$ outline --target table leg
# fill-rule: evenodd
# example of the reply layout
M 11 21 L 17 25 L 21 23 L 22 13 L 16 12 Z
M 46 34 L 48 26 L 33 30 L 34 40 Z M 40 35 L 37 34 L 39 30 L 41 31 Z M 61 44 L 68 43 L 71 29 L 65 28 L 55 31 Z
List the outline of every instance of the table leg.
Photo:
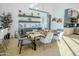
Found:
M 34 44 L 33 45 L 32 50 L 33 48 L 35 52 L 36 48 L 36 43 L 34 39 L 32 43 Z
M 21 54 L 21 52 L 23 40 L 21 40 L 20 47 L 19 54 Z

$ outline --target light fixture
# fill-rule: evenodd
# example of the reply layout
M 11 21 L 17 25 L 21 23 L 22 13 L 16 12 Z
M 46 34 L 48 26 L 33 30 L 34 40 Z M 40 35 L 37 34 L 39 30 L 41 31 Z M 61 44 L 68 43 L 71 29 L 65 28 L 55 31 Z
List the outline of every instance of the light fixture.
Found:
M 29 8 L 38 9 L 40 8 L 37 7 L 37 3 L 33 3 L 31 4 L 30 4 Z

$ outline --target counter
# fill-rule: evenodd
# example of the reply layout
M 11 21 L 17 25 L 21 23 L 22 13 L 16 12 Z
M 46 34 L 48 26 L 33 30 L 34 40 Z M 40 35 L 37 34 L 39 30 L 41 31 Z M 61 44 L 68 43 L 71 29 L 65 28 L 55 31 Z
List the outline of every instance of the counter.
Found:
M 64 35 L 70 35 L 74 33 L 74 28 L 72 26 L 71 28 L 65 27 L 64 30 Z

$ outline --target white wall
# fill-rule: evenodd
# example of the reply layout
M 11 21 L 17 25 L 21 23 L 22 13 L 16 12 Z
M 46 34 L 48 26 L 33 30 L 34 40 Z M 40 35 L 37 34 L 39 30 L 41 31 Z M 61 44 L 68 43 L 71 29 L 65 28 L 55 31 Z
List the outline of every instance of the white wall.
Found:
M 54 5 L 54 10 L 53 8 L 54 12 L 54 16 L 59 17 L 61 17 L 63 21 L 63 22 L 59 24 L 59 23 L 54 24 L 52 21 L 52 24 L 51 29 L 56 29 L 60 27 L 62 29 L 64 29 L 64 15 L 65 9 L 69 8 L 73 8 L 79 11 L 79 8 L 77 7 L 79 4 L 71 3 L 73 4 L 64 3 L 66 4 L 62 3 L 63 4 L 59 3 L 60 4 L 53 4 L 52 9 Z M 54 26 L 53 27 L 53 25 L 54 25 Z
M 15 31 L 19 30 L 18 29 L 18 22 L 17 24 L 18 20 L 18 15 L 17 17 L 18 13 L 18 10 L 23 10 L 21 11 L 28 13 L 26 12 L 31 12 L 28 10 L 28 8 L 30 4 L 25 3 L 24 5 L 24 3 L 18 4 L 13 4 L 7 3 L 9 4 L 1 3 L 0 6 L 0 15 L 3 11 L 7 12 L 11 12 L 12 14 L 13 22 L 11 27 L 11 31 L 10 31 L 12 36 L 13 34 L 14 36 Z M 75 3 L 69 4 L 63 4 L 55 3 L 57 4 L 53 3 L 43 3 L 45 4 L 42 3 L 40 4 L 38 4 L 38 8 L 39 6 L 40 10 L 43 10 L 48 12 L 53 16 L 51 17 L 58 16 L 56 17 L 61 17 L 63 20 L 64 22 L 64 13 L 65 9 L 69 8 L 73 8 L 78 10 L 79 12 L 79 7 L 78 6 L 79 4 L 73 4 Z M 53 28 L 58 26 L 60 25 L 55 26 L 55 24 L 52 24 L 51 28 L 53 29 Z M 46 21 L 45 19 L 44 21 L 44 25 L 42 26 L 47 26 Z M 59 26 L 63 28 L 63 23 Z M 28 11 L 26 11 L 26 10 L 27 10 Z M 45 15 L 45 14 L 44 13 L 44 15 Z M 53 26 L 54 26 L 55 27 L 53 27 Z
M 53 23 L 51 20 L 52 24 L 51 22 L 52 26 L 51 24 L 51 29 L 58 29 L 56 28 L 64 29 L 64 18 L 65 9 L 72 8 L 73 8 L 79 11 L 79 5 L 78 7 L 79 4 L 77 3 L 50 3 L 46 4 L 47 3 L 43 4 L 39 4 L 39 7 L 43 10 L 47 11 L 48 12 L 53 16 L 51 17 L 58 17 L 62 18 L 63 23 L 62 21 L 62 23 Z M 44 8 L 41 8 L 42 7 Z
M 17 32 L 18 28 L 18 19 L 19 21 L 18 14 L 18 10 L 22 10 L 22 12 L 26 13 L 26 14 L 31 12 L 28 8 L 30 4 L 25 3 L 27 4 L 12 4 L 8 3 L 8 4 L 3 3 L 5 4 L 0 4 L 0 8 L 1 6 L 0 11 L 0 13 L 1 15 L 4 10 L 6 13 L 6 15 L 9 11 L 10 13 L 11 11 L 12 15 L 13 22 L 11 26 L 11 31 L 10 31 L 12 36 L 14 36 L 16 30 Z M 47 24 L 46 21 L 46 17 L 45 19 L 46 15 L 47 14 L 41 13 L 41 18 L 43 15 L 44 19 L 43 28 L 46 28 Z

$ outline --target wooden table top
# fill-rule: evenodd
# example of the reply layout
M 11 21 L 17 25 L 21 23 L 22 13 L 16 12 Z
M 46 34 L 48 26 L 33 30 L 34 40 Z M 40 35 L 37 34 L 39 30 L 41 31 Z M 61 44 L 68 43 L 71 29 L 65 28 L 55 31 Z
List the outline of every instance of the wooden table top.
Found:
M 35 37 L 41 36 L 45 36 L 45 35 L 39 32 L 26 32 L 25 36 L 26 35 L 27 35 L 32 38 L 33 41 Z
M 32 38 L 43 35 L 43 34 L 38 33 L 40 34 L 35 33 L 33 34 L 29 34 L 31 37 Z

